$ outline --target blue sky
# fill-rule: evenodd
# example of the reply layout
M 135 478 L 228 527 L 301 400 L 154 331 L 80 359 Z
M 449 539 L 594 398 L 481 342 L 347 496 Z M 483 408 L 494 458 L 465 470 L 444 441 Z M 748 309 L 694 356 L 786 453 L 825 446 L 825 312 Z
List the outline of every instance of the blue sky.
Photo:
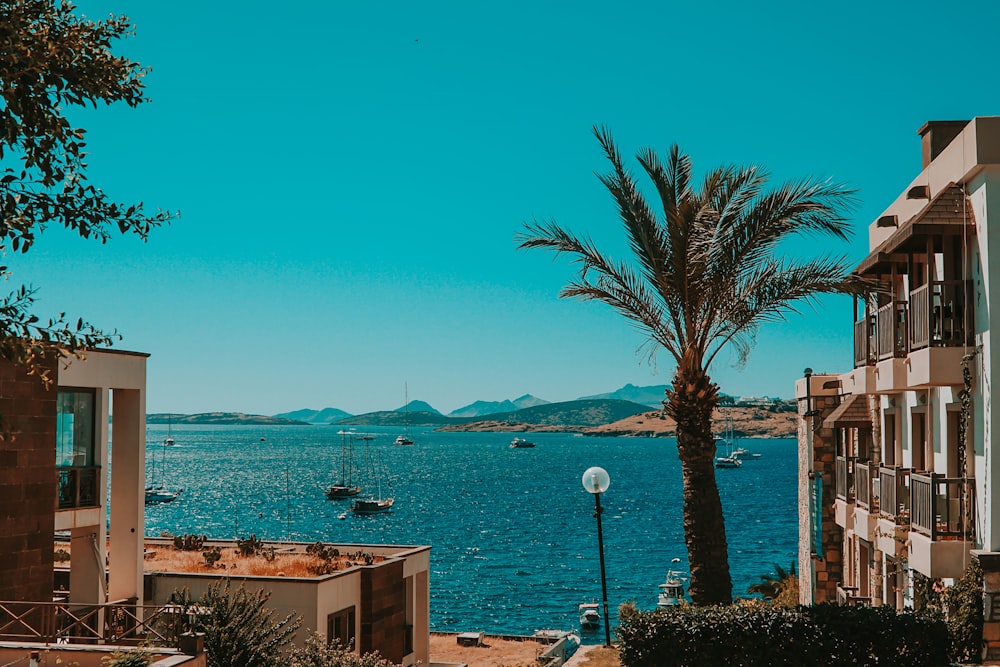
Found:
M 37 285 L 40 315 L 64 312 L 122 332 L 122 348 L 149 352 L 147 409 L 151 412 L 241 411 L 266 414 L 330 406 L 356 413 L 400 407 L 404 391 L 446 413 L 475 400 L 500 400 L 530 393 L 554 402 L 634 385 L 667 384 L 674 366 L 665 354 L 653 368 L 637 355 L 640 335 L 603 305 L 557 299 L 559 288 L 574 275 L 570 265 L 541 251 L 517 251 L 514 237 L 527 219 L 553 219 L 622 258 L 627 253 L 611 200 L 593 174 L 606 168 L 590 126 L 607 124 L 625 155 L 679 143 L 701 169 L 728 162 L 766 165 L 777 180 L 813 176 L 845 182 L 861 190 L 851 244 L 804 242 L 788 250 L 805 257 L 825 250 L 858 261 L 867 253 L 866 227 L 920 170 L 919 127 L 927 120 L 1000 114 L 994 34 L 1000 11 L 990 2 L 974 11 L 942 14 L 940 3 L 609 3 L 331 2 L 137 2 L 89 0 L 78 5 L 92 19 L 124 12 L 138 29 L 115 50 L 153 68 L 146 80 L 150 104 L 73 112 L 74 121 L 88 129 L 90 178 L 113 197 L 183 214 L 145 244 L 122 236 L 101 247 L 50 228 L 27 256 L 7 257 L 16 281 Z M 711 374 L 727 394 L 789 396 L 804 367 L 838 372 L 851 366 L 852 307 L 849 299 L 837 298 L 763 330 L 747 367 L 737 370 L 723 354 Z

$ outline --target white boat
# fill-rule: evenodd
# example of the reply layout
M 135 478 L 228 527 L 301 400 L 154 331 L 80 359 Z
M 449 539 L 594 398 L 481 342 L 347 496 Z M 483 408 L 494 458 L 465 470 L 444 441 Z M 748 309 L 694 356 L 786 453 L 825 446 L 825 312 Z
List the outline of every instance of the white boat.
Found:
M 510 448 L 531 448 L 535 447 L 535 443 L 519 437 L 515 437 L 510 444 Z
M 161 459 L 159 463 L 159 475 L 158 473 L 157 464 L 155 460 L 155 450 L 151 462 L 152 464 L 150 468 L 151 474 L 149 483 L 144 490 L 144 505 L 154 505 L 172 502 L 178 498 L 182 490 L 171 491 L 164 487 L 158 480 L 162 479 L 165 466 L 166 452 L 166 447 L 173 445 L 173 439 L 169 437 L 162 442 L 161 449 Z
M 598 602 L 584 603 L 579 605 L 579 622 L 582 630 L 595 630 L 600 627 L 601 619 Z
M 396 437 L 394 444 L 398 446 L 409 446 L 414 445 L 414 441 L 410 435 L 409 425 L 408 410 L 409 403 L 408 398 L 408 385 L 404 382 L 404 433 Z
M 174 492 L 167 490 L 162 487 L 146 487 L 145 492 L 144 505 L 151 505 L 162 504 L 172 502 L 179 497 L 180 491 Z
M 716 468 L 739 468 L 742 464 L 740 457 L 735 454 L 734 448 L 735 436 L 732 418 L 727 410 L 725 420 L 725 433 L 724 437 L 715 437 L 716 452 L 725 449 L 728 451 L 725 455 L 716 457 L 714 463 Z
M 168 416 L 168 432 L 163 444 L 166 446 L 174 446 L 175 442 L 171 435 L 171 421 L 172 423 L 171 417 Z
M 659 585 L 657 604 L 657 608 L 666 608 L 680 606 L 684 598 L 684 590 L 682 573 L 680 571 L 668 569 L 665 582 Z M 678 563 L 681 559 L 675 558 L 671 563 Z
M 353 483 L 354 461 L 354 453 L 353 442 L 355 433 L 343 430 L 339 432 L 342 436 L 340 481 L 328 487 L 325 493 L 326 497 L 331 500 L 343 499 L 359 495 L 361 487 Z M 348 437 L 350 440 L 348 445 Z

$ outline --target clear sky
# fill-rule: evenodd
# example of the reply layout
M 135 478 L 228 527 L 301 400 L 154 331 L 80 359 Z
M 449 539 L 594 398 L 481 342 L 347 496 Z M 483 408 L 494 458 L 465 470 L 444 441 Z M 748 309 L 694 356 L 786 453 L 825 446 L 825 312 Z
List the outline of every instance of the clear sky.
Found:
M 616 258 L 627 253 L 612 201 L 593 173 L 606 168 L 590 126 L 606 123 L 629 159 L 647 145 L 664 152 L 674 141 L 693 157 L 696 169 L 727 163 L 761 163 L 779 180 L 815 176 L 848 183 L 861 191 L 851 244 L 807 242 L 788 250 L 807 257 L 826 250 L 859 261 L 867 254 L 867 227 L 921 169 L 918 129 L 925 121 L 1000 114 L 995 30 L 1000 18 L 996 2 L 956 8 L 929 2 L 537 2 L 343 1 L 229 2 L 85 0 L 79 9 L 93 18 L 124 12 L 137 24 L 137 35 L 117 44 L 116 51 L 153 68 L 146 80 L 150 104 L 73 113 L 74 121 L 88 129 L 90 178 L 116 199 L 182 212 L 170 227 L 155 231 L 147 244 L 122 236 L 103 246 L 50 228 L 27 256 L 7 257 L 15 280 L 40 287 L 38 313 L 80 316 L 125 335 L 120 348 L 149 352 L 147 409 L 151 412 L 239 411 L 270 414 L 302 408 L 336 407 L 354 413 L 400 407 L 405 393 L 446 413 L 476 400 L 502 400 L 530 393 L 553 402 L 610 391 L 626 384 L 667 384 L 674 367 L 665 354 L 654 368 L 636 354 L 640 335 L 606 306 L 557 299 L 559 288 L 574 275 L 571 265 L 542 251 L 517 251 L 514 237 L 527 219 L 551 219 L 594 240 Z M 790 397 L 804 367 L 839 372 L 852 366 L 852 304 L 842 297 L 762 330 L 748 366 L 738 370 L 724 354 L 711 372 L 726 394 Z

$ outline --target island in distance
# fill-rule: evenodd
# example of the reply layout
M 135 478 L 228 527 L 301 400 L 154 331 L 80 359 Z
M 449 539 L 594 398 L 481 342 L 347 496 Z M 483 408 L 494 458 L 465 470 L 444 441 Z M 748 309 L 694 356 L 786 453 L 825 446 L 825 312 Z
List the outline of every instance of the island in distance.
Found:
M 319 410 L 303 409 L 271 416 L 247 415 L 240 413 L 206 413 L 197 415 L 151 414 L 147 416 L 147 424 L 285 424 L 289 425 L 320 424 L 347 426 L 432 426 L 441 431 L 507 431 L 511 432 L 540 431 L 576 432 L 586 435 L 669 437 L 675 436 L 675 422 L 662 414 L 662 402 L 667 385 L 644 387 L 626 385 L 617 391 L 554 404 L 528 394 L 517 399 L 495 402 L 479 401 L 444 415 L 425 402 L 416 400 L 394 410 L 353 415 L 335 408 Z M 724 397 L 724 406 L 714 416 L 717 432 L 722 433 L 727 414 L 732 420 L 736 436 L 741 437 L 794 437 L 797 429 L 797 407 L 795 401 L 769 398 L 739 399 Z

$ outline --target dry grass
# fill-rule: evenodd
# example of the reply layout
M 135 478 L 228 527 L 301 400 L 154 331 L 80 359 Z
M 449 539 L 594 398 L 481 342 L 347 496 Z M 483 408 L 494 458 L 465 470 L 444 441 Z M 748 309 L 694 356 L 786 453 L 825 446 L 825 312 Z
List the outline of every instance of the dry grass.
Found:
M 620 662 L 618 649 L 613 647 L 609 648 L 603 646 L 583 647 L 586 651 L 572 662 L 573 667 L 620 667 Z
M 317 577 L 317 569 L 325 564 L 321 558 L 306 553 L 276 553 L 273 561 L 260 556 L 242 556 L 234 546 L 221 547 L 221 559 L 212 566 L 207 563 L 202 551 L 180 551 L 169 545 L 157 544 L 147 544 L 144 562 L 144 571 L 152 572 L 218 573 L 224 569 L 227 574 L 278 577 Z M 366 563 L 360 554 L 343 554 L 329 562 L 331 573 Z M 384 556 L 373 556 L 373 563 L 383 562 Z M 57 544 L 57 549 L 70 550 L 66 544 Z
M 468 647 L 458 645 L 456 635 L 432 633 L 430 639 L 430 657 L 432 662 L 449 662 L 466 663 L 471 667 L 535 667 L 537 664 L 536 657 L 544 651 L 549 647 L 531 640 L 522 641 L 508 640 L 486 636 L 484 645 Z

